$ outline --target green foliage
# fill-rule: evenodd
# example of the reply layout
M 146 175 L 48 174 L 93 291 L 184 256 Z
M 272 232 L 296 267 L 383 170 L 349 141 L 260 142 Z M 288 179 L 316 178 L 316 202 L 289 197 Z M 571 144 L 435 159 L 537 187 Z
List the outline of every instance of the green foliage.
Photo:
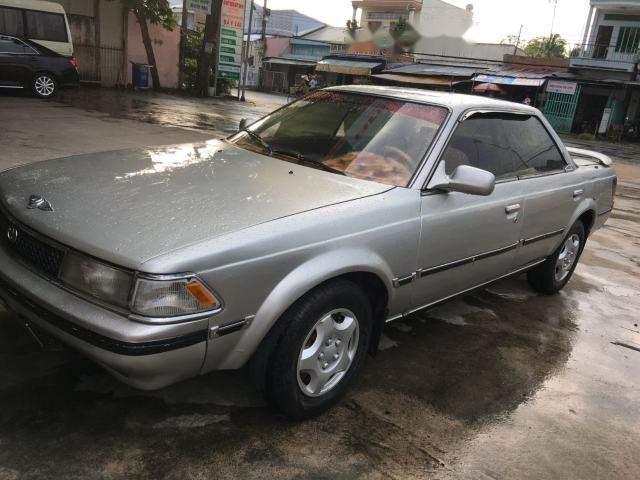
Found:
M 538 37 L 529 41 L 524 48 L 524 51 L 530 56 L 536 58 L 543 58 L 562 59 L 567 58 L 567 41 L 558 34 L 554 34 L 549 37 Z
M 183 87 L 188 93 L 195 94 L 197 91 L 197 78 L 199 53 L 202 46 L 204 34 L 203 32 L 188 32 L 185 43 L 183 73 Z M 217 82 L 217 86 L 216 90 L 218 95 L 228 95 L 235 84 L 235 81 L 223 78 L 219 78 Z
M 507 45 L 516 45 L 520 42 L 520 38 L 516 35 L 508 35 L 507 37 L 503 38 L 500 42 L 500 44 Z
M 195 93 L 197 86 L 198 59 L 203 40 L 203 32 L 188 32 L 188 33 L 185 39 L 184 54 L 183 77 L 183 88 L 189 92 Z
M 138 19 L 144 19 L 153 24 L 159 25 L 168 30 L 173 30 L 177 25 L 177 20 L 175 14 L 171 9 L 168 0 L 123 0 L 124 7 L 131 10 Z

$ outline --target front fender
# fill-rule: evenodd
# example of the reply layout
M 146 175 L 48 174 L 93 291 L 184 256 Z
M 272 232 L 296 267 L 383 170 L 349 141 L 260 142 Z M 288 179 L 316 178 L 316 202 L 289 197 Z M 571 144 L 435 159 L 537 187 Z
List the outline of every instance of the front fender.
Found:
M 321 284 L 333 278 L 350 273 L 361 272 L 376 274 L 384 284 L 387 290 L 389 302 L 393 301 L 397 291 L 393 286 L 392 280 L 394 276 L 390 267 L 384 259 L 375 252 L 351 248 L 348 248 L 325 253 L 308 260 L 297 267 L 284 277 L 271 292 L 259 308 L 250 328 L 245 329 L 232 351 L 217 368 L 222 369 L 234 369 L 241 368 L 250 358 L 270 330 L 289 307 L 306 293 Z

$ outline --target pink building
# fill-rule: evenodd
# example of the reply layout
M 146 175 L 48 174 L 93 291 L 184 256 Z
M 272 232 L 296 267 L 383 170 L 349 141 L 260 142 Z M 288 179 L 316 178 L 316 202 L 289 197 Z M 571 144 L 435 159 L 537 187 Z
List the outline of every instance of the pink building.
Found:
M 164 30 L 161 26 L 150 24 L 149 29 L 154 51 L 162 88 L 177 88 L 179 79 L 178 67 L 179 63 L 179 55 L 180 33 L 179 27 L 175 27 L 173 31 Z M 145 48 L 143 43 L 139 24 L 133 13 L 130 12 L 128 18 L 127 57 L 129 67 L 127 69 L 127 83 L 132 83 L 132 72 L 130 66 L 131 62 L 146 64 L 148 62 Z

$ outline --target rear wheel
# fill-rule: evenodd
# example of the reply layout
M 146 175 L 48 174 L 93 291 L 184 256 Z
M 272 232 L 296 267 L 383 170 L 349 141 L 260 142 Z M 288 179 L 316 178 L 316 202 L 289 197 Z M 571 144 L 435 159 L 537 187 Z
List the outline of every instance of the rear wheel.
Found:
M 338 401 L 359 374 L 363 368 L 370 339 L 372 319 L 371 307 L 366 296 L 356 284 L 345 280 L 339 280 L 320 287 L 299 300 L 281 319 L 285 324 L 268 360 L 266 384 L 267 398 L 290 418 L 299 419 L 312 417 L 325 411 Z
M 534 289 L 542 293 L 548 294 L 552 294 L 556 293 L 564 287 L 570 279 L 576 267 L 584 246 L 586 238 L 584 223 L 577 221 L 571 228 L 561 244 L 551 257 L 541 264 L 528 272 L 527 277 L 530 284 Z
M 56 80 L 51 74 L 47 73 L 40 73 L 36 74 L 32 80 L 32 90 L 37 97 L 44 98 L 50 98 L 56 93 L 58 88 Z

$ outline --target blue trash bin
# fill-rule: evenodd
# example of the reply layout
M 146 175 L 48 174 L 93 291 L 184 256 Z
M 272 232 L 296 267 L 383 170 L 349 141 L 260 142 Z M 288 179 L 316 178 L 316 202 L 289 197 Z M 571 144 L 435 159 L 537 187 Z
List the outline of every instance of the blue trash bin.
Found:
M 150 65 L 131 62 L 132 64 L 132 79 L 134 88 L 147 89 L 150 87 L 150 69 L 152 68 Z

